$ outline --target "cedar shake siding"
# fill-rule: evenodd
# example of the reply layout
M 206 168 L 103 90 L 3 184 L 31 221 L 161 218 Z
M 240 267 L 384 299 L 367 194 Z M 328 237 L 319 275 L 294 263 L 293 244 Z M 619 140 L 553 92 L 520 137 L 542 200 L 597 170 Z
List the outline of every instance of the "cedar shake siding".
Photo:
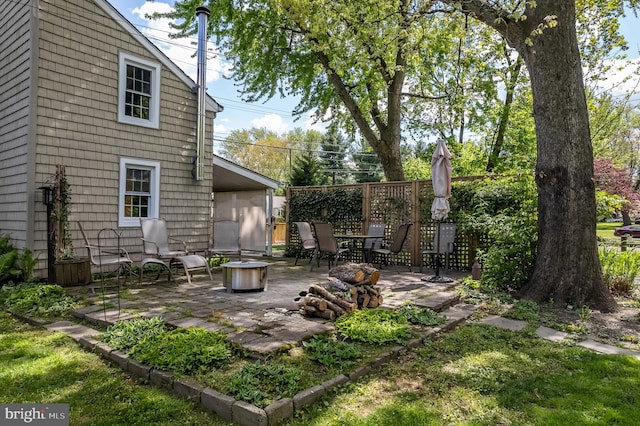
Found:
M 24 1 L 18 7 L 15 0 L 0 0 L 3 20 L 9 15 L 13 29 L 0 35 L 3 45 L 16 43 L 23 51 L 10 55 L 18 59 L 8 67 L 3 59 L 0 77 L 2 110 L 13 110 L 12 117 L 0 116 L 0 137 L 3 165 L 0 197 L 14 205 L 11 213 L 1 206 L 0 232 L 5 233 L 13 227 L 23 240 L 40 254 L 39 273 L 46 276 L 46 216 L 39 187 L 51 184 L 57 164 L 64 164 L 72 195 L 70 225 L 76 254 L 85 256 L 84 243 L 76 222 L 81 221 L 90 238 L 96 242 L 99 229 L 114 228 L 122 236 L 120 244 L 128 250 L 134 260 L 140 260 L 142 248 L 139 227 L 119 221 L 121 165 L 127 161 L 154 166 L 159 174 L 158 209 L 150 215 L 166 219 L 170 236 L 187 241 L 190 248 L 204 249 L 208 246 L 211 204 L 212 168 L 207 166 L 204 180 L 196 181 L 192 176 L 192 159 L 196 154 L 197 97 L 184 75 L 177 75 L 175 67 L 122 17 L 106 3 L 98 0 L 65 0 L 33 1 L 30 9 Z M 160 77 L 159 94 L 151 84 L 152 103 L 157 101 L 158 119 L 155 125 L 145 126 L 130 124 L 119 119 L 119 89 L 122 58 L 154 67 L 153 78 Z M 207 111 L 206 162 L 211 165 L 214 111 Z M 29 64 L 35 67 L 33 80 L 29 79 Z M 29 139 L 35 141 L 31 153 L 27 155 Z M 34 10 L 33 22 L 29 25 L 29 10 Z M 34 95 L 30 103 L 28 93 L 32 84 Z M 34 229 L 31 242 L 27 237 L 29 228 Z M 12 159 L 9 165 L 5 159 L 9 151 Z M 14 92 L 8 100 L 6 92 L 9 88 Z M 29 116 L 35 124 L 28 130 Z M 35 41 L 29 44 L 30 35 Z M 6 127 L 12 128 L 9 136 Z

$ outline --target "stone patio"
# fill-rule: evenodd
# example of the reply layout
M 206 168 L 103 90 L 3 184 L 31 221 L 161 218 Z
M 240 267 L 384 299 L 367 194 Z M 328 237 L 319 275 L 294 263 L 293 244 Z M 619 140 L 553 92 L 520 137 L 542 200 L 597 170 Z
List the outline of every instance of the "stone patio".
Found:
M 86 286 L 69 289 L 69 293 L 85 298 L 90 305 L 74 312 L 75 317 L 106 326 L 120 320 L 141 316 L 160 316 L 170 325 L 177 327 L 202 327 L 227 334 L 229 339 L 259 357 L 299 342 L 315 334 L 325 333 L 333 329 L 333 323 L 324 319 L 311 318 L 300 313 L 295 299 L 312 284 L 318 284 L 327 280 L 328 269 L 325 263 L 311 271 L 307 262 L 301 261 L 298 266 L 293 265 L 293 259 L 273 257 L 242 258 L 249 261 L 259 260 L 268 262 L 268 283 L 265 290 L 228 292 L 223 283 L 221 267 L 212 269 L 213 282 L 206 274 L 197 274 L 190 284 L 181 270 L 174 276 L 175 282 L 167 281 L 165 274 L 156 282 L 154 273 L 146 273 L 140 286 L 134 276 L 119 295 L 113 288 L 107 288 L 103 294 L 100 282 L 94 282 L 95 295 Z M 384 298 L 383 308 L 397 307 L 407 302 L 440 311 L 458 303 L 458 297 L 454 289 L 455 283 L 431 283 L 420 280 L 425 275 L 402 268 L 397 272 L 392 268 L 382 268 L 378 285 Z M 447 271 L 447 276 L 456 279 L 466 276 L 467 272 Z

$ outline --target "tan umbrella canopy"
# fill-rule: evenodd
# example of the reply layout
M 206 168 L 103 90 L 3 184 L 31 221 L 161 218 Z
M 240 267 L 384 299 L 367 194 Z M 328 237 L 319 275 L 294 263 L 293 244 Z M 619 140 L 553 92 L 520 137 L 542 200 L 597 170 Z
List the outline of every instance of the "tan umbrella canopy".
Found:
M 432 181 L 433 189 L 435 198 L 432 204 L 432 219 L 440 221 L 446 218 L 450 210 L 449 201 L 451 194 L 451 164 L 450 159 L 451 155 L 444 141 L 445 140 L 439 139 L 431 161 Z
M 434 194 L 434 200 L 432 204 L 432 218 L 438 222 L 436 225 L 435 254 L 435 276 L 430 276 L 422 277 L 422 281 L 435 282 L 450 282 L 454 280 L 440 275 L 440 245 L 441 221 L 447 218 L 450 210 L 449 199 L 451 196 L 451 164 L 450 159 L 451 155 L 443 139 L 439 139 L 436 148 L 432 157 L 431 167 L 432 175 L 432 182 Z

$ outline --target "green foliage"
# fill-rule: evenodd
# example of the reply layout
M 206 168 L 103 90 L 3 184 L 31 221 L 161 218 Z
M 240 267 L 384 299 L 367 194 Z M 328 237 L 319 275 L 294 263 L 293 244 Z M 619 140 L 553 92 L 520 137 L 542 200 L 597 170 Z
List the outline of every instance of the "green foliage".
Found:
M 301 155 L 296 157 L 292 169 L 289 181 L 291 186 L 312 186 L 325 184 L 327 179 L 325 174 L 322 171 L 322 165 L 314 153 L 308 150 Z
M 11 280 L 20 278 L 25 276 L 25 272 L 21 270 L 18 262 L 19 256 L 17 249 L 12 244 L 9 235 L 0 235 L 0 285 L 1 285 Z
M 351 339 L 372 344 L 380 344 L 392 342 L 403 343 L 407 341 L 411 334 L 411 328 L 407 319 L 398 312 L 384 309 L 362 309 L 340 317 L 336 321 L 335 325 L 337 330 L 343 335 Z
M 231 347 L 223 334 L 209 331 L 203 328 L 181 328 L 158 334 L 156 338 L 142 340 L 131 348 L 131 355 L 137 360 L 152 367 L 171 371 L 181 374 L 188 374 L 223 367 L 232 355 Z
M 353 361 L 357 359 L 361 356 L 361 351 L 353 344 L 343 341 L 338 341 L 334 337 L 330 337 L 323 335 L 315 335 L 310 339 L 303 342 L 303 346 L 308 353 L 311 359 L 327 367 L 332 367 L 337 364 L 347 367 L 353 365 Z
M 230 261 L 230 259 L 226 257 L 222 256 L 214 256 L 216 257 L 211 257 L 209 260 L 209 264 L 211 268 L 213 268 L 221 266 L 221 265 Z
M 444 323 L 446 319 L 433 310 L 426 308 L 421 308 L 411 303 L 407 303 L 397 310 L 398 312 L 407 319 L 410 323 L 423 326 L 432 327 Z
M 229 385 L 229 392 L 236 398 L 252 404 L 258 407 L 263 408 L 273 402 L 274 400 L 286 397 L 291 397 L 300 391 L 298 383 L 303 374 L 297 369 L 285 365 L 256 362 L 257 363 L 246 365 L 231 377 Z
M 57 285 L 26 283 L 16 285 L 4 285 L 0 291 L 0 301 L 6 309 L 20 314 L 37 317 L 58 317 L 68 314 L 79 305 L 73 298 L 67 296 L 63 288 Z
M 503 316 L 508 318 L 530 322 L 532 322 L 538 319 L 540 312 L 540 308 L 538 304 L 528 300 L 522 299 L 516 301 L 510 310 L 503 314 Z
M 606 191 L 596 190 L 596 217 L 600 220 L 612 217 L 621 211 L 622 207 L 626 200 L 622 197 L 618 195 L 614 194 L 610 194 Z
M 165 325 L 163 320 L 159 317 L 154 317 L 150 318 L 138 318 L 130 320 L 117 322 L 108 328 L 106 332 L 101 335 L 101 340 L 106 343 L 114 349 L 129 353 L 131 349 L 142 341 L 148 339 L 155 339 L 161 334 L 165 332 Z
M 500 289 L 518 289 L 528 282 L 535 263 L 537 235 L 537 195 L 534 179 L 530 174 L 469 182 L 455 182 L 452 189 L 452 207 L 451 220 L 457 222 L 461 232 L 486 238 L 490 243 L 483 247 L 479 257 L 483 267 L 483 285 Z
M 25 248 L 21 252 L 18 258 L 18 263 L 20 266 L 22 278 L 24 281 L 29 282 L 33 280 L 33 276 L 34 270 L 38 262 L 38 256 L 34 256 L 31 250 Z
M 635 288 L 635 280 L 640 271 L 640 252 L 635 250 L 620 251 L 615 247 L 599 246 L 598 250 L 604 281 L 612 292 L 619 294 L 628 295 L 632 293 Z

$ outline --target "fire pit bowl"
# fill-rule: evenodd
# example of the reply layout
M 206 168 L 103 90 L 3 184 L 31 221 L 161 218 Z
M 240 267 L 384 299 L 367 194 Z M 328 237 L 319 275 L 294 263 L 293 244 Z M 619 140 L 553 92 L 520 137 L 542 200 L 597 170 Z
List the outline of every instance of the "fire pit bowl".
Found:
M 225 263 L 221 265 L 223 269 L 223 284 L 226 288 L 227 292 L 256 290 L 265 290 L 268 282 L 267 270 L 268 262 L 250 261 L 238 261 Z

